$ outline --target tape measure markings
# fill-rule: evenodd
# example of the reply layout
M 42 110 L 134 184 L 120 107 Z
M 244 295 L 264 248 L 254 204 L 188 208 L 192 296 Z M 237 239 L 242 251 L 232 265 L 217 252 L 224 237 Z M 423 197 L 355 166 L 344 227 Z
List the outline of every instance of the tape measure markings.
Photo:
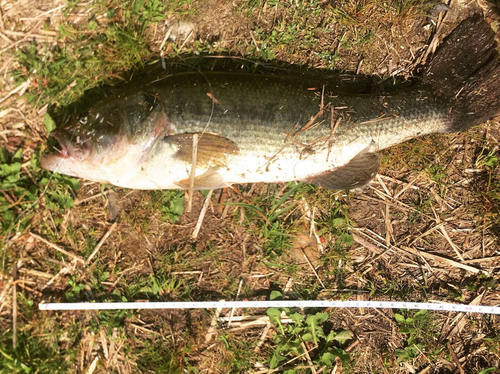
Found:
M 456 312 L 466 312 L 486 314 L 495 314 L 500 315 L 500 306 L 469 305 L 463 304 L 439 303 L 415 302 L 377 301 L 346 301 L 324 300 L 283 300 L 275 301 L 264 300 L 262 301 L 196 301 L 174 302 L 107 302 L 85 303 L 39 303 L 39 309 L 44 311 L 53 310 L 112 310 L 135 309 L 205 309 L 228 308 L 255 308 L 286 307 L 290 308 L 297 307 L 307 307 L 360 308 L 401 309 L 411 309 Z

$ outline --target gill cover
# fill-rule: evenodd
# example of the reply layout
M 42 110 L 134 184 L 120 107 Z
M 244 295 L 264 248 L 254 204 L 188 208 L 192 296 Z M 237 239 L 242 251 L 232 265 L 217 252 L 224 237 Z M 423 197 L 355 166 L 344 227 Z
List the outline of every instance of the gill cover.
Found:
M 61 155 L 82 161 L 91 155 L 94 160 L 104 162 L 115 159 L 127 152 L 127 147 L 131 145 L 143 147 L 143 153 L 147 154 L 159 138 L 167 133 L 169 127 L 169 123 L 164 113 L 162 104 L 153 96 L 143 91 L 134 94 L 111 97 L 94 106 L 86 113 L 79 116 L 78 120 L 61 129 L 56 130 L 53 135 L 61 145 Z

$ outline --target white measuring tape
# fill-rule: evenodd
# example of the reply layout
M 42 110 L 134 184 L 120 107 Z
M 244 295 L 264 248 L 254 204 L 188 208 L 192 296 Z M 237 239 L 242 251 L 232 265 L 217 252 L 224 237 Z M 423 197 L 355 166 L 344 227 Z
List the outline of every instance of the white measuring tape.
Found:
M 312 307 L 319 308 L 369 308 L 392 309 L 412 309 L 436 311 L 478 313 L 487 314 L 495 314 L 500 315 L 500 307 L 477 305 L 453 304 L 449 303 L 405 302 L 383 301 L 345 301 L 323 300 L 291 300 L 271 301 L 266 300 L 262 301 L 197 301 L 175 302 L 107 302 L 85 303 L 39 303 L 39 310 L 112 310 L 135 309 L 203 309 L 226 308 L 265 308 L 276 307 L 274 308 L 286 307 L 290 308 L 297 307 L 308 308 Z

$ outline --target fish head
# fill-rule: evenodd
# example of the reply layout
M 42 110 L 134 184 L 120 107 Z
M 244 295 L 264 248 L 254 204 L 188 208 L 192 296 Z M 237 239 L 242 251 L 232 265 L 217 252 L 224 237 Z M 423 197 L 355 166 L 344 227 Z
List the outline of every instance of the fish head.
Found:
M 99 182 L 117 184 L 117 180 L 129 176 L 137 171 L 158 140 L 170 131 L 170 124 L 164 112 L 161 102 L 153 96 L 143 92 L 134 94 L 111 97 L 92 107 L 86 112 L 71 120 L 65 125 L 52 132 L 51 136 L 57 141 L 58 145 L 52 152 L 45 154 L 42 158 L 42 167 L 47 170 Z

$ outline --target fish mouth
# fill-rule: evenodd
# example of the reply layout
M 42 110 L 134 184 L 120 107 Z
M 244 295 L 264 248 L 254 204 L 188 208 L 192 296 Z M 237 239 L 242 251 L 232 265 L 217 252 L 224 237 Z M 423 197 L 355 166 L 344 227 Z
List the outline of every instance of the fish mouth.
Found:
M 54 152 L 43 155 L 41 159 L 41 167 L 46 170 L 51 171 L 57 171 L 58 168 L 64 159 L 65 158 L 60 155 L 62 154 L 55 152 Z
M 50 152 L 42 156 L 41 163 L 42 168 L 47 170 L 54 171 L 59 167 L 64 160 L 70 160 L 76 162 L 84 161 L 91 154 L 92 147 L 89 141 L 81 141 L 78 137 L 76 143 L 72 142 L 68 137 L 56 130 L 49 136 L 57 141 Z
M 41 167 L 46 170 L 52 171 L 56 171 L 57 167 L 61 163 L 63 159 L 66 159 L 70 157 L 69 154 L 68 149 L 65 145 L 62 137 L 57 131 L 53 131 L 50 135 L 50 138 L 54 139 L 58 142 L 51 147 L 51 151 L 42 155 L 41 162 Z
M 67 145 L 66 147 L 67 142 L 64 141 L 64 139 L 61 134 L 55 131 L 51 134 L 51 137 L 55 139 L 57 141 L 57 145 L 59 148 L 54 147 L 54 154 L 58 154 L 60 157 L 65 158 L 69 158 L 70 154 Z

